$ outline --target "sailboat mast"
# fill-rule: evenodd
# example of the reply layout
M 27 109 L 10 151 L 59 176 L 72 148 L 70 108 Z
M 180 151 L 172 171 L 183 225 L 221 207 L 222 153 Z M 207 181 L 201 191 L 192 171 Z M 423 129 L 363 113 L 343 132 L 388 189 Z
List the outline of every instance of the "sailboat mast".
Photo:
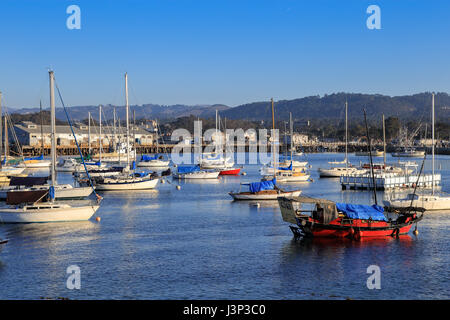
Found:
M 6 113 L 4 117 L 5 125 L 5 151 L 4 149 L 5 157 L 5 163 L 7 162 L 8 152 L 9 147 L 8 142 L 8 128 L 7 119 L 7 115 Z
M 432 194 L 434 195 L 434 187 L 435 181 L 434 183 L 435 167 L 435 110 L 434 97 L 434 93 L 432 93 Z
M 292 114 L 290 111 L 290 140 L 291 162 L 292 164 L 293 158 L 293 125 L 292 118 Z
M 41 154 L 44 155 L 44 138 L 43 127 L 43 123 L 42 106 L 42 102 L 40 99 L 40 117 L 41 133 Z
M 88 153 L 90 156 L 91 152 L 91 114 L 92 113 L 88 112 Z
M 345 159 L 346 169 L 348 166 L 348 104 L 346 100 L 345 107 L 345 120 L 346 124 L 345 133 Z
M 383 131 L 383 152 L 384 166 L 384 170 L 386 170 L 386 144 L 385 127 L 385 117 L 383 113 L 382 117 Z
M 271 98 L 272 116 L 272 138 L 272 145 L 273 163 L 273 170 L 274 178 L 276 178 L 276 165 L 275 148 L 275 142 L 274 138 L 275 134 L 275 130 L 274 111 L 274 103 L 273 98 Z
M 1 120 L 0 122 L 0 170 L 2 167 L 2 163 L 1 158 L 2 148 L 3 138 L 2 133 L 2 129 Z M 0 91 L 0 117 L 1 119 L 2 111 L 2 106 L 1 102 L 2 94 Z M 5 163 L 6 165 L 6 162 Z
M 99 159 L 100 163 L 102 159 L 102 107 L 103 106 L 99 105 Z
M 133 157 L 134 155 L 134 162 L 136 162 L 136 125 L 135 112 L 135 108 L 133 111 L 133 138 L 134 152 Z
M 113 149 L 115 152 L 116 148 L 116 110 L 114 106 L 113 113 Z
M 128 169 L 130 164 L 129 151 L 129 111 L 128 92 L 128 77 L 126 72 L 125 74 L 125 88 L 126 108 L 126 149 L 127 167 Z
M 53 71 L 49 71 L 50 89 L 50 104 L 51 126 L 51 160 L 52 158 L 51 167 L 51 180 L 52 186 L 56 186 L 56 170 L 55 166 L 56 162 L 56 145 L 55 122 L 55 107 L 54 84 L 54 75 Z
M 369 132 L 366 115 L 366 111 L 364 108 L 364 117 L 366 129 L 367 138 L 368 142 L 368 152 L 369 154 L 371 171 L 373 186 L 374 197 L 375 205 L 378 205 L 377 201 L 376 188 L 376 182 L 374 174 L 374 170 L 372 158 L 371 147 L 370 137 Z

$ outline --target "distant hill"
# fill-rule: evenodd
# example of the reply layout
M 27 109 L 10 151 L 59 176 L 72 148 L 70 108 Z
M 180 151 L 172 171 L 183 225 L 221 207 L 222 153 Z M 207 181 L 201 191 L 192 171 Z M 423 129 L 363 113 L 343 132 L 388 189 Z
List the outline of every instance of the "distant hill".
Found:
M 365 108 L 369 119 L 380 121 L 382 113 L 386 117 L 396 117 L 402 120 L 429 121 L 431 112 L 431 93 L 427 92 L 412 95 L 398 96 L 393 97 L 379 94 L 337 93 L 321 96 L 312 96 L 290 100 L 280 100 L 275 102 L 275 116 L 277 121 L 288 120 L 290 111 L 295 120 L 306 120 L 319 121 L 323 119 L 331 120 L 336 119 L 345 119 L 345 101 L 348 101 L 349 120 L 355 119 L 359 121 L 363 119 L 363 108 Z M 150 104 L 130 107 L 130 120 L 135 109 L 137 119 L 151 119 L 170 120 L 192 116 L 205 119 L 214 118 L 217 109 L 222 117 L 236 120 L 263 121 L 270 121 L 272 116 L 270 101 L 251 103 L 233 107 L 220 104 L 212 105 L 173 105 L 169 106 Z M 450 96 L 446 93 L 437 93 L 435 96 L 436 122 L 450 122 Z M 87 115 L 90 111 L 94 119 L 98 119 L 98 106 L 74 106 L 69 108 L 69 113 L 74 120 L 82 120 L 87 119 Z M 28 114 L 39 111 L 39 108 L 30 108 L 14 109 L 10 108 L 10 113 Z M 106 104 L 103 108 L 104 119 L 112 119 L 114 106 Z M 125 106 L 116 106 L 117 115 L 121 120 L 125 120 Z M 62 108 L 57 108 L 57 118 L 64 121 L 66 117 Z
M 321 119 L 343 119 L 345 116 L 345 102 L 348 101 L 348 115 L 349 119 L 363 119 L 363 108 L 365 108 L 367 113 L 368 118 L 381 118 L 382 113 L 387 117 L 396 117 L 406 120 L 419 120 L 422 116 L 425 121 L 430 119 L 431 111 L 431 93 L 421 93 L 412 95 L 391 97 L 386 95 L 374 94 L 337 93 L 333 94 L 321 96 L 312 96 L 291 100 L 281 100 L 274 103 L 276 120 L 288 120 L 290 111 L 294 119 L 316 120 Z M 272 116 L 270 100 L 263 102 L 256 102 L 243 105 L 220 112 L 221 116 L 232 119 L 261 120 L 270 120 Z M 435 96 L 435 109 L 437 121 L 446 121 L 450 120 L 450 96 L 446 93 L 437 93 Z
M 183 117 L 187 117 L 191 115 L 202 118 L 211 118 L 215 116 L 216 109 L 222 111 L 229 109 L 230 107 L 221 104 L 211 105 L 198 105 L 194 106 L 182 105 L 176 105 L 166 106 L 150 104 L 146 104 L 141 106 L 130 106 L 130 112 L 129 116 L 131 121 L 133 116 L 133 111 L 135 111 L 136 119 L 173 119 Z M 98 106 L 75 106 L 67 108 L 70 115 L 73 120 L 83 120 L 88 118 L 88 112 L 91 112 L 92 117 L 98 121 L 99 111 Z M 116 108 L 116 114 L 119 119 L 124 120 L 126 115 L 125 106 L 118 106 L 106 105 L 102 107 L 103 111 L 102 120 L 108 120 L 113 118 L 113 109 Z M 39 112 L 39 108 L 23 108 L 19 109 L 9 108 L 11 114 L 15 113 L 23 115 L 31 114 Z M 56 118 L 65 121 L 66 117 L 63 108 L 58 107 L 56 110 Z M 44 110 L 49 110 L 48 108 Z

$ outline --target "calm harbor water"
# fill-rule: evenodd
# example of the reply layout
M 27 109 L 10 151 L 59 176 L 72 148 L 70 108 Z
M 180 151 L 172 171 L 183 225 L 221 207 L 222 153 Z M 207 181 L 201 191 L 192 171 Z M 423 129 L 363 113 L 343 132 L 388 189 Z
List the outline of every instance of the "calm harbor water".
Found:
M 176 182 L 161 184 L 153 191 L 103 193 L 104 199 L 96 215 L 101 217 L 101 221 L 16 225 L 0 224 L 0 238 L 8 238 L 9 242 L 0 253 L 0 299 L 32 299 L 65 297 L 72 299 L 347 299 L 450 299 L 449 248 L 450 212 L 427 213 L 419 226 L 419 236 L 412 234 L 395 239 L 352 241 L 321 240 L 295 241 L 287 224 L 283 222 L 276 202 L 262 203 L 259 208 L 247 202 L 232 202 L 227 192 L 238 189 L 241 182 L 258 181 L 258 165 L 248 165 L 243 168 L 247 176 L 225 177 L 216 181 L 180 182 L 181 190 L 176 190 Z M 327 161 L 342 160 L 343 154 L 307 154 L 314 182 L 282 185 L 286 188 L 302 187 L 304 194 L 345 202 L 371 204 L 372 194 L 366 191 L 342 191 L 337 179 L 320 179 L 316 168 L 328 166 Z M 81 290 L 66 289 L 66 268 L 75 264 L 81 268 Z M 443 191 L 450 192 L 450 157 L 438 156 L 436 167 L 442 175 Z M 378 265 L 381 270 L 381 290 L 369 290 L 366 285 L 368 265 Z M 58 174 L 61 182 L 71 181 L 71 174 Z M 363 157 L 350 157 L 354 164 L 368 160 Z M 384 192 L 378 192 L 378 198 L 383 199 Z M 432 168 L 427 161 L 426 170 Z

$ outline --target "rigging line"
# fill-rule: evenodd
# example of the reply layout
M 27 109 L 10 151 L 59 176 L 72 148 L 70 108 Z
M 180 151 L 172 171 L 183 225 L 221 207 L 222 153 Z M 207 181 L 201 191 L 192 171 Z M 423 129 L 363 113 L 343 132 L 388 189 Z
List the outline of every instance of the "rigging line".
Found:
M 25 161 L 24 155 L 23 154 L 23 150 L 19 142 L 18 141 L 12 121 L 10 114 L 9 114 L 7 106 L 5 104 L 4 109 L 4 113 L 7 119 L 9 118 L 10 127 L 14 129 L 11 130 L 14 139 L 17 144 L 18 149 L 22 158 L 22 161 Z
M 14 128 L 10 114 L 9 114 L 6 109 L 5 117 L 6 116 L 9 127 L 12 128 L 11 132 L 15 143 L 20 152 L 21 155 L 22 153 L 22 158 L 24 161 L 23 153 Z
M 72 125 L 70 118 L 65 106 L 61 93 L 55 79 L 55 84 L 58 94 L 60 100 L 64 110 L 73 135 L 78 150 L 85 170 L 89 180 L 90 185 L 92 189 L 98 200 L 99 201 L 101 201 L 102 197 L 96 193 L 95 189 L 93 185 L 92 180 L 87 169 L 85 161 L 80 148 L 75 134 Z

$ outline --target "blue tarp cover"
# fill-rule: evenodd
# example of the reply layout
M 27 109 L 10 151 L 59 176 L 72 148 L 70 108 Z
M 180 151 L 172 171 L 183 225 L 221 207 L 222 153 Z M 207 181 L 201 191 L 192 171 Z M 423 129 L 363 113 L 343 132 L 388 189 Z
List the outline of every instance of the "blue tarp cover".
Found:
M 50 186 L 49 191 L 49 198 L 52 200 L 56 199 L 55 198 L 55 191 L 54 186 Z
M 253 193 L 265 190 L 273 190 L 276 184 L 276 179 L 272 179 L 274 180 L 265 181 L 250 183 L 249 186 L 249 191 Z
M 198 165 L 196 166 L 178 166 L 177 168 L 177 172 L 180 173 L 184 174 L 185 173 L 190 173 L 200 171 L 200 167 Z
M 292 161 L 289 167 L 280 167 L 277 169 L 282 170 L 292 170 L 292 166 L 293 168 L 292 163 Z
M 44 159 L 43 155 L 41 155 L 37 157 L 30 157 L 24 158 L 25 161 L 32 160 L 42 160 Z
M 101 164 L 101 162 L 99 161 L 97 162 L 85 162 L 86 165 L 93 165 L 100 166 Z
M 349 218 L 356 219 L 367 219 L 372 218 L 372 220 L 381 221 L 388 221 L 383 213 L 384 209 L 380 206 L 374 205 L 371 206 L 367 205 L 360 205 L 341 203 L 336 203 L 336 208 L 340 211 L 345 213 Z
M 146 161 L 157 160 L 158 156 L 158 155 L 151 156 L 147 155 L 142 155 L 141 157 L 141 161 Z

